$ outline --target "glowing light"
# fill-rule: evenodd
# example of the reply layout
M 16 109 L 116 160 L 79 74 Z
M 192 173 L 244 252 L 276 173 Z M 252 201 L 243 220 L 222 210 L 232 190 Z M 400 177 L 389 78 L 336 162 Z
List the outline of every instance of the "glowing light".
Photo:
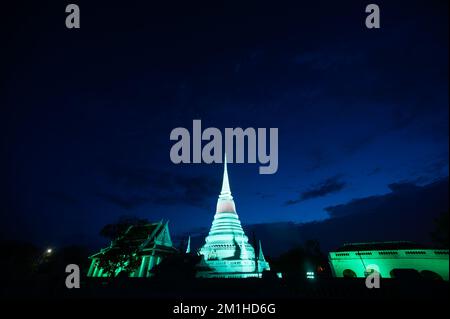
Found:
M 315 275 L 314 272 L 309 271 L 307 272 L 306 273 L 306 278 L 309 279 L 315 279 Z
M 270 267 L 263 255 L 261 245 L 259 245 L 259 254 L 255 257 L 255 249 L 249 242 L 248 238 L 245 234 L 238 216 L 230 187 L 227 168 L 226 156 L 225 156 L 222 188 L 217 202 L 216 213 L 209 233 L 205 240 L 205 243 L 200 250 L 200 254 L 202 258 L 201 266 L 210 269 L 197 272 L 197 277 L 218 278 L 242 278 L 255 277 L 259 278 L 264 270 L 270 270 Z
M 50 248 L 48 248 L 46 251 L 47 254 L 50 254 L 54 251 Z

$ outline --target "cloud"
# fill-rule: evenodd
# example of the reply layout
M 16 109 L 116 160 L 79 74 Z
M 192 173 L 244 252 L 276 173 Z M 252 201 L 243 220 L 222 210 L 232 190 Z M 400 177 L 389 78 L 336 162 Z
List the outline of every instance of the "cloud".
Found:
M 120 207 L 124 209 L 132 209 L 137 207 L 150 201 L 150 199 L 145 197 L 139 196 L 128 196 L 128 197 L 121 195 L 109 193 L 99 193 L 96 195 L 100 198 L 101 198 L 110 203 Z
M 301 193 L 298 199 L 290 200 L 286 201 L 284 205 L 293 205 L 301 202 L 307 200 L 326 196 L 330 194 L 338 192 L 344 189 L 347 185 L 347 183 L 341 180 L 341 175 L 337 175 L 327 179 L 321 183 L 316 185 L 309 189 Z
M 190 176 L 168 173 L 164 173 L 156 180 L 154 186 L 156 193 L 152 199 L 152 203 L 160 205 L 188 205 L 197 207 L 206 208 L 210 199 L 214 197 L 216 191 L 221 183 L 217 180 L 206 176 Z
M 346 183 L 340 180 L 340 176 L 335 176 L 330 178 L 329 178 L 322 183 L 311 189 L 302 193 L 301 196 L 301 200 L 314 199 L 312 198 L 322 197 L 332 193 L 335 193 L 340 191 L 346 187 Z
M 404 183 L 395 183 L 392 192 L 382 195 L 356 199 L 341 205 L 331 206 L 326 209 L 331 218 L 321 222 L 304 224 L 300 228 L 300 232 L 304 238 L 319 238 L 323 247 L 336 248 L 347 242 L 384 241 L 409 240 L 429 245 L 431 239 L 430 233 L 435 227 L 434 220 L 440 214 L 449 210 L 448 194 L 449 181 L 447 177 L 432 183 L 422 186 L 408 185 Z
M 122 194 L 106 192 L 97 195 L 100 197 L 122 208 L 131 209 L 146 203 L 151 203 L 157 205 L 169 206 L 176 205 L 187 205 L 204 208 L 208 208 L 208 203 L 221 183 L 217 180 L 206 176 L 189 176 L 168 172 L 144 169 L 117 167 L 107 171 L 107 179 L 112 185 L 117 186 L 121 189 Z M 131 195 L 123 195 L 123 194 L 132 193 Z
M 120 185 L 124 187 L 137 189 L 148 188 L 152 183 L 152 179 L 153 173 L 151 170 L 139 168 L 133 168 L 121 166 L 113 166 L 108 169 L 105 173 L 107 178 L 110 183 Z
M 300 200 L 287 200 L 284 204 L 287 206 L 296 204 L 300 202 Z
M 413 182 L 406 182 L 402 181 L 389 184 L 388 186 L 391 192 L 383 195 L 379 195 L 356 199 L 344 204 L 326 207 L 325 209 L 331 218 L 341 217 L 360 214 L 373 214 L 378 215 L 391 213 L 395 215 L 397 210 L 405 210 L 405 207 L 408 207 L 406 214 L 410 211 L 411 215 L 415 211 L 421 210 L 416 206 L 422 196 L 426 200 L 429 206 L 433 206 L 442 201 L 430 191 L 438 192 L 442 189 L 448 188 L 448 177 L 423 186 L 418 186 Z M 436 211 L 443 208 L 436 207 Z M 433 200 L 429 199 L 433 195 Z M 444 198 L 449 196 L 440 196 Z
M 405 182 L 401 181 L 403 182 L 392 183 L 388 185 L 388 187 L 392 192 L 393 193 L 408 192 L 417 190 L 418 186 L 415 183 L 411 182 Z
M 440 177 L 448 175 L 449 163 L 448 151 L 445 154 L 441 155 L 432 161 L 425 169 L 424 173 L 429 176 L 432 177 Z

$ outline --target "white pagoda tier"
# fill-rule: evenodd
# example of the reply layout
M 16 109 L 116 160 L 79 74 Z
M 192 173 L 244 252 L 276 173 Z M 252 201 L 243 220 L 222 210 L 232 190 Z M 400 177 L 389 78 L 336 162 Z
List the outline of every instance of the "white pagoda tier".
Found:
M 218 199 L 216 211 L 212 225 L 204 244 L 199 252 L 202 257 L 196 277 L 219 278 L 237 278 L 260 277 L 264 270 L 271 270 L 264 257 L 260 241 L 258 255 L 256 258 L 254 247 L 248 242 L 248 238 L 243 231 L 231 192 L 229 182 L 227 168 L 226 156 L 225 154 L 224 165 L 224 170 L 222 188 Z

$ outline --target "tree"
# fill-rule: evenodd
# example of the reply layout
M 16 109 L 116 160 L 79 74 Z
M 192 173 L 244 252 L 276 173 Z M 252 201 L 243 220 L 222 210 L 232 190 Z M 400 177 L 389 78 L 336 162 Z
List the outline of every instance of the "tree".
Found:
M 106 250 L 98 256 L 98 265 L 108 277 L 114 277 L 120 274 L 125 274 L 129 275 L 139 267 L 140 263 L 140 257 L 137 253 L 137 248 L 133 247 L 119 241 L 114 244 L 114 246 Z
M 195 278 L 195 275 L 198 269 L 198 265 L 201 259 L 201 256 L 193 255 L 194 254 L 188 255 L 182 253 L 178 253 L 167 257 L 163 259 L 161 263 L 156 266 L 152 271 L 154 273 L 154 277 L 157 278 L 171 280 L 183 280 Z
M 16 278 L 22 278 L 32 276 L 35 272 L 37 268 L 37 261 L 41 255 L 42 251 L 29 242 L 6 240 L 4 241 L 0 241 L 0 251 L 2 252 L 0 255 L 0 281 Z
M 104 237 L 112 240 L 111 246 L 103 251 L 98 257 L 98 265 L 108 277 L 114 277 L 122 273 L 129 275 L 139 267 L 141 259 L 138 253 L 138 247 L 131 245 L 122 238 L 124 234 L 129 228 L 131 226 L 135 226 L 144 225 L 150 223 L 147 219 L 142 219 L 135 216 L 121 216 L 116 223 L 109 224 L 103 227 L 100 232 L 100 235 Z
M 444 213 L 441 213 L 435 220 L 435 228 L 431 235 L 433 242 L 434 242 L 441 247 L 446 248 L 450 247 L 449 246 L 449 213 L 448 211 Z
M 130 226 L 143 225 L 150 223 L 147 219 L 139 218 L 135 216 L 121 216 L 116 223 L 108 224 L 101 229 L 100 234 L 103 237 L 113 240 L 124 234 L 124 233 Z
M 319 241 L 314 239 L 310 239 L 305 241 L 305 250 L 307 254 L 314 256 L 321 256 L 322 254 Z

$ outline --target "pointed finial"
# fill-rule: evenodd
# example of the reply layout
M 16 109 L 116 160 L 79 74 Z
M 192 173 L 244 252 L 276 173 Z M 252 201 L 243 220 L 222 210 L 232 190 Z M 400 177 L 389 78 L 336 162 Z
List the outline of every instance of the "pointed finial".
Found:
M 191 239 L 189 235 L 188 240 L 186 251 L 186 254 L 189 254 L 190 252 L 190 245 Z
M 220 192 L 221 197 L 226 196 L 231 196 L 231 192 L 230 188 L 228 175 L 227 168 L 227 161 L 226 154 L 225 152 L 224 159 L 224 170 L 222 187 L 221 194 Z
M 225 152 L 224 157 L 224 175 L 226 174 L 228 178 L 227 167 L 227 157 Z
M 261 241 L 259 241 L 259 254 L 258 259 L 261 261 L 265 261 L 265 259 L 262 249 Z

